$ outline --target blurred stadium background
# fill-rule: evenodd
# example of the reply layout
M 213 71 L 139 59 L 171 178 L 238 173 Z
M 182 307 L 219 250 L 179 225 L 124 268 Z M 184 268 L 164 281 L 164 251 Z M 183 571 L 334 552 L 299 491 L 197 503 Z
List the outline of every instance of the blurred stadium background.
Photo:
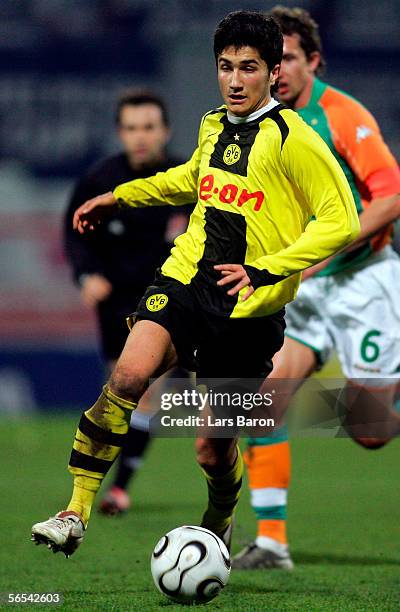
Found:
M 0 252 L 2 263 L 0 274 L 0 411 L 14 413 L 42 408 L 63 408 L 85 403 L 94 397 L 103 375 L 96 353 L 96 331 L 91 314 L 82 307 L 63 257 L 60 233 L 63 210 L 73 182 L 93 161 L 114 151 L 117 145 L 113 129 L 114 98 L 122 87 L 145 84 L 164 95 L 169 105 L 174 132 L 170 150 L 186 158 L 194 147 L 199 116 L 219 102 L 211 45 L 212 32 L 218 20 L 231 10 L 242 8 L 266 10 L 276 2 L 253 0 L 20 0 L 1 0 L 0 7 Z M 400 153 L 400 120 L 399 85 L 400 38 L 398 34 L 400 7 L 398 0 L 370 0 L 288 1 L 284 4 L 305 6 L 319 22 L 327 58 L 329 81 L 355 95 L 370 108 L 379 121 L 387 141 L 398 158 Z
M 115 151 L 117 144 L 113 128 L 114 101 L 121 87 L 146 85 L 166 96 L 174 131 L 170 150 L 186 158 L 194 148 L 199 117 L 219 102 L 211 44 L 215 24 L 229 11 L 242 8 L 268 10 L 277 2 L 250 0 L 0 0 L 0 442 L 1 480 L 0 513 L 2 532 L 0 591 L 64 592 L 70 610 L 143 610 L 166 609 L 152 587 L 148 566 L 149 553 L 161 533 L 183 522 L 197 522 L 205 491 L 192 455 L 192 440 L 179 440 L 171 453 L 170 440 L 158 440 L 136 485 L 133 511 L 123 521 L 93 520 L 86 545 L 66 568 L 64 558 L 33 548 L 29 541 L 29 525 L 63 506 L 71 481 L 64 467 L 68 457 L 76 416 L 48 414 L 85 407 L 97 396 L 104 374 L 98 355 L 94 319 L 81 303 L 62 252 L 61 233 L 63 213 L 73 182 L 92 162 Z M 398 610 L 399 524 L 398 520 L 399 494 L 397 470 L 398 446 L 396 442 L 377 454 L 366 452 L 347 440 L 321 440 L 293 439 L 294 472 L 289 513 L 290 539 L 297 569 L 291 576 L 261 571 L 232 578 L 230 587 L 216 605 L 223 610 Z M 282 4 L 307 7 L 319 22 L 328 64 L 327 79 L 363 101 L 378 119 L 386 140 L 399 159 L 400 11 L 399 0 L 309 0 L 287 0 Z M 254 521 L 245 489 L 238 515 L 236 550 L 245 536 L 253 536 Z M 34 419 L 3 419 L 24 414 L 36 415 Z

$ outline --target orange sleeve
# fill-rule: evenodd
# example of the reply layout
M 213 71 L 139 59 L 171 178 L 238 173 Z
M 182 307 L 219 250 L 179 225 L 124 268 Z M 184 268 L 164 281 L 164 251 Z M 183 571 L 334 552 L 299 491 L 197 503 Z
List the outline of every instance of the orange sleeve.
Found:
M 400 191 L 400 172 L 396 160 L 385 143 L 376 121 L 369 111 L 363 107 L 360 103 L 340 92 L 327 88 L 320 101 L 325 111 L 336 150 L 346 161 L 359 181 L 365 185 L 373 198 L 384 197 L 396 194 Z
M 384 198 L 395 194 L 400 193 L 400 169 L 397 167 L 388 167 L 376 171 L 368 176 L 365 182 L 373 198 Z

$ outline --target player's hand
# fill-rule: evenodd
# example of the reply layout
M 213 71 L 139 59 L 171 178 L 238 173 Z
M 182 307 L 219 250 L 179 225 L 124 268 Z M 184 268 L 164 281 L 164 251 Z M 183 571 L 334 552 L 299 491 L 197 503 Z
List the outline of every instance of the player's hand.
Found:
M 82 234 L 87 231 L 94 230 L 104 217 L 111 212 L 117 204 L 117 201 L 112 192 L 108 192 L 87 201 L 75 211 L 73 219 L 73 228 Z
M 90 308 L 94 307 L 100 302 L 106 299 L 112 293 L 112 285 L 106 278 L 99 274 L 91 274 L 89 275 L 85 275 L 81 285 L 81 297 L 84 304 Z
M 223 278 L 217 282 L 217 286 L 223 286 L 234 283 L 237 283 L 227 291 L 227 295 L 234 296 L 242 289 L 247 286 L 249 287 L 248 291 L 242 296 L 241 301 L 245 301 L 254 293 L 254 289 L 252 285 L 249 277 L 244 267 L 239 264 L 221 264 L 213 266 L 215 270 L 220 271 Z

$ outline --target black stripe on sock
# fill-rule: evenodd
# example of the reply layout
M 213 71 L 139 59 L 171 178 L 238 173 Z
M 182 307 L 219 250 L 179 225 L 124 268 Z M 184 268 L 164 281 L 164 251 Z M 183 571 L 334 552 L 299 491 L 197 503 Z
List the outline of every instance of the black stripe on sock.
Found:
M 208 488 L 211 494 L 215 494 L 216 493 L 225 496 L 232 494 L 232 495 L 237 493 L 241 490 L 242 484 L 242 477 L 238 482 L 223 489 L 219 488 L 214 485 L 209 481 L 207 481 Z
M 72 448 L 69 464 L 71 467 L 75 467 L 98 473 L 106 474 L 110 468 L 113 462 L 89 456 L 73 449 Z
M 92 439 L 96 441 L 104 444 L 122 447 L 125 440 L 125 434 L 114 433 L 108 430 L 105 430 L 100 427 L 87 418 L 85 414 L 82 414 L 79 425 L 79 429 L 83 434 Z
M 238 499 L 236 499 L 232 502 L 227 503 L 217 502 L 213 500 L 210 496 L 209 502 L 210 501 L 213 507 L 218 510 L 228 512 L 232 512 L 235 508 L 238 502 Z

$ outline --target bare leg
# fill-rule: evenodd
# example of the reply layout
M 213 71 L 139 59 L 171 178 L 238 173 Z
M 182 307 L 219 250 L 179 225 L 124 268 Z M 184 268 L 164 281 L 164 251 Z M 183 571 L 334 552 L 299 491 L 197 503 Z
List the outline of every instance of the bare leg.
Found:
M 355 442 L 368 449 L 377 449 L 384 445 L 400 433 L 400 415 L 393 409 L 396 393 L 396 385 L 381 387 L 367 387 L 358 385 L 348 379 L 345 394 L 347 412 L 344 426 Z
M 110 378 L 109 385 L 112 392 L 130 401 L 137 403 L 147 388 L 149 379 L 154 376 L 158 376 L 176 364 L 177 360 L 176 352 L 169 333 L 165 328 L 152 321 L 140 320 L 135 324 L 130 333 L 124 348 Z
M 272 415 L 275 421 L 275 427 L 279 426 L 284 419 L 289 404 L 296 391 L 301 387 L 303 383 L 315 370 L 318 364 L 315 352 L 310 348 L 286 336 L 281 350 L 273 357 L 273 369 L 271 374 L 265 380 L 261 388 L 260 393 L 266 393 L 278 387 L 278 393 L 274 395 L 274 399 L 272 407 Z
M 99 511 L 107 516 L 114 516 L 126 512 L 131 506 L 131 498 L 128 491 L 130 483 L 142 466 L 145 455 L 151 442 L 150 423 L 151 417 L 155 414 L 159 407 L 155 405 L 151 389 L 147 389 L 139 401 L 137 409 L 133 412 L 126 437 L 125 442 L 118 460 L 118 465 L 112 482 L 101 501 L 99 507 Z M 172 370 L 161 376 L 157 381 L 156 385 L 162 382 L 164 378 L 169 376 Z
M 176 363 L 176 353 L 169 334 L 163 327 L 151 321 L 143 320 L 135 324 L 129 335 L 125 346 L 112 374 L 108 385 L 104 387 L 103 392 L 93 407 L 82 415 L 71 455 L 69 470 L 74 476 L 74 489 L 72 498 L 67 509 L 79 515 L 87 525 L 95 495 L 98 490 L 105 475 L 118 455 L 125 439 L 132 412 L 148 386 L 149 378 L 166 370 Z

